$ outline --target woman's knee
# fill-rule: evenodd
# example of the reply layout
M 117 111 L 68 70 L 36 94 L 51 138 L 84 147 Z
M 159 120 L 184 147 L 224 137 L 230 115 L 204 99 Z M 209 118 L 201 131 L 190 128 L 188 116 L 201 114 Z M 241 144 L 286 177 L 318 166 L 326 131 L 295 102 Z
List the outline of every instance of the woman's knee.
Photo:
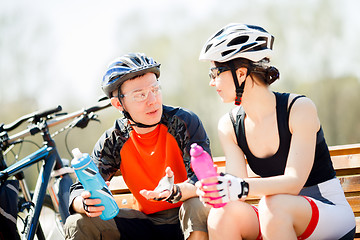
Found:
M 225 207 L 221 208 L 211 208 L 208 219 L 208 224 L 209 232 L 211 236 L 217 239 L 219 238 L 224 239 L 224 235 L 230 238 L 230 236 L 241 236 L 245 238 L 249 238 L 256 237 L 258 233 L 259 226 L 256 212 L 254 210 L 251 205 L 240 201 L 233 202 L 229 202 Z
M 284 199 L 283 195 L 272 195 L 270 196 L 265 196 L 260 199 L 258 207 L 259 213 L 264 213 L 280 211 L 285 206 L 284 203 Z
M 225 225 L 229 224 L 235 220 L 235 218 L 238 223 L 242 221 L 242 219 L 247 219 L 250 214 L 251 216 L 251 214 L 256 217 L 255 213 L 251 206 L 250 205 L 243 202 L 237 201 L 235 202 L 229 202 L 225 207 L 219 208 L 212 208 L 210 211 L 208 219 L 208 224 L 211 225 Z
M 258 205 L 259 217 L 260 222 L 262 225 L 271 223 L 276 224 L 280 224 L 280 222 L 285 222 L 290 223 L 291 221 L 291 204 L 288 204 L 291 202 L 291 198 L 290 200 L 287 195 L 286 195 L 278 194 L 280 195 L 276 195 L 266 196 L 262 197 Z

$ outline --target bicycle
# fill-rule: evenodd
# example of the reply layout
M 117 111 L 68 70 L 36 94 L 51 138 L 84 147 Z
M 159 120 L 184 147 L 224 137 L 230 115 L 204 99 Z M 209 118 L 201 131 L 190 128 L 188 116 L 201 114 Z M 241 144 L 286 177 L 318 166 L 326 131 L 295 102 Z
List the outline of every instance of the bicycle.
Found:
M 57 227 L 62 231 L 63 224 L 69 215 L 68 208 L 69 191 L 70 185 L 74 182 L 71 176 L 74 172 L 73 169 L 67 166 L 60 157 L 54 141 L 53 137 L 63 131 L 76 127 L 85 128 L 90 120 L 97 120 L 96 112 L 110 106 L 110 103 L 102 105 L 96 105 L 89 108 L 74 112 L 70 114 L 57 114 L 62 110 L 61 106 L 43 111 L 36 112 L 26 115 L 7 125 L 3 124 L 0 125 L 0 178 L 1 184 L 14 176 L 19 182 L 24 197 L 18 217 L 22 218 L 23 228 L 21 232 L 18 226 L 18 231 L 23 239 L 33 240 L 36 235 L 39 240 L 46 239 L 42 228 L 39 223 L 39 217 L 44 204 L 54 211 L 56 216 Z M 41 133 L 43 141 L 43 145 L 36 151 L 9 166 L 6 165 L 5 156 L 11 149 L 15 145 L 23 142 L 25 137 L 38 134 Z M 42 161 L 43 161 L 35 187 L 34 194 L 30 193 L 22 171 Z M 9 136 L 8 132 L 13 130 L 26 121 L 31 122 L 28 128 L 16 134 Z M 69 124 L 52 135 L 49 130 L 52 127 L 72 119 L 75 119 Z M 50 196 L 46 194 L 47 189 Z

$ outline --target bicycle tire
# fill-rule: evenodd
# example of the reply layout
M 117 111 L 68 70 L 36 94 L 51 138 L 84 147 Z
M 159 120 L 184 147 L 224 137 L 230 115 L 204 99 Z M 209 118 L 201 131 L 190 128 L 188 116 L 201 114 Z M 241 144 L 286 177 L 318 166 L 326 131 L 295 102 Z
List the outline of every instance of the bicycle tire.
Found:
M 45 196 L 42 208 L 39 219 L 40 223 L 42 229 L 46 239 L 53 240 L 60 240 L 64 239 L 64 234 L 63 227 L 61 223 L 59 213 L 56 212 L 54 207 L 50 196 L 49 195 L 45 195 Z M 18 216 L 17 226 L 20 234 L 22 230 L 24 225 L 22 219 L 24 218 L 25 214 L 25 213 L 19 211 Z M 23 197 L 19 197 L 19 206 L 21 207 L 22 204 L 26 202 L 24 198 Z M 36 235 L 34 239 L 37 239 Z M 31 193 L 32 197 L 33 193 Z

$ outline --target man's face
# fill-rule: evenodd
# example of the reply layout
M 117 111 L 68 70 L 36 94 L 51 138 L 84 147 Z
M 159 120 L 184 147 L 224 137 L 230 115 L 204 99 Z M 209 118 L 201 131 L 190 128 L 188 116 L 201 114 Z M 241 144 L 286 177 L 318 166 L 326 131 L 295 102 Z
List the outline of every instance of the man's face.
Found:
M 134 121 L 149 125 L 155 124 L 159 122 L 161 118 L 162 114 L 162 96 L 159 84 L 154 73 L 147 73 L 144 75 L 124 82 L 121 87 L 121 94 L 125 96 L 121 99 L 124 107 L 126 111 L 130 114 Z

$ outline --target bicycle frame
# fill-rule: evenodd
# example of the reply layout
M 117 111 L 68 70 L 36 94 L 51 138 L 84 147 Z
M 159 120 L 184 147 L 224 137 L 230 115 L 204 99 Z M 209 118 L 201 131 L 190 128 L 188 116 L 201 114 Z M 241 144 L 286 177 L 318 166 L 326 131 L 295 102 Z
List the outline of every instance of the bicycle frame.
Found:
M 43 160 L 44 162 L 39 174 L 36 184 L 33 199 L 30 201 L 33 203 L 28 214 L 28 220 L 31 224 L 25 224 L 25 231 L 22 239 L 33 239 L 36 232 L 39 239 L 45 239 L 41 229 L 37 231 L 39 223 L 39 218 L 48 185 L 53 169 L 57 170 L 63 168 L 63 163 L 56 149 L 54 141 L 49 134 L 48 127 L 45 123 L 41 130 L 45 142 L 43 147 L 0 172 L 0 180 L 4 180 L 21 172 L 28 167 L 33 165 Z M 59 204 L 59 211 L 64 223 L 69 214 L 67 208 L 68 204 Z M 63 178 L 72 180 L 68 174 L 64 174 Z M 60 201 L 66 201 L 69 199 L 60 199 Z
M 14 122 L 8 125 L 0 124 L 0 181 L 5 181 L 10 177 L 14 176 L 18 179 L 26 201 L 31 203 L 30 209 L 26 218 L 24 233 L 22 239 L 32 240 L 36 234 L 39 240 L 46 239 L 39 223 L 39 217 L 46 194 L 47 188 L 53 203 L 56 213 L 59 213 L 63 224 L 69 215 L 68 209 L 69 195 L 69 189 L 73 181 L 70 175 L 73 173 L 73 169 L 65 167 L 60 157 L 51 134 L 50 135 L 49 128 L 74 118 L 74 121 L 66 127 L 74 127 L 85 128 L 90 120 L 96 120 L 95 112 L 111 106 L 112 104 L 108 103 L 104 105 L 96 105 L 89 108 L 78 111 L 53 118 L 47 117 L 62 110 L 60 106 L 40 112 L 36 112 L 23 116 Z M 33 153 L 8 167 L 7 166 L 3 157 L 3 151 L 11 145 L 16 144 L 18 139 L 22 139 L 27 136 L 36 134 L 41 133 L 44 141 L 43 146 Z M 43 164 L 36 182 L 35 191 L 32 199 L 23 175 L 23 170 L 39 162 L 43 160 Z M 15 129 L 22 123 L 31 119 L 34 124 L 30 128 L 8 137 L 7 132 Z M 56 185 L 53 180 L 58 178 L 60 177 L 58 189 L 54 189 Z

